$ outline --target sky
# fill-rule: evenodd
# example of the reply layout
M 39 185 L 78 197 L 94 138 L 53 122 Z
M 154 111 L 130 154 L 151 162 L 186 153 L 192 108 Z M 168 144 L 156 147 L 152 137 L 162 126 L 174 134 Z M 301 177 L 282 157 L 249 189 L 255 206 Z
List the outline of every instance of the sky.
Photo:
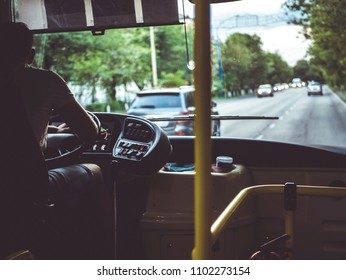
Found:
M 301 27 L 287 24 L 284 21 L 273 25 L 269 25 L 265 27 L 247 27 L 227 29 L 219 29 L 219 38 L 223 40 L 233 33 L 238 32 L 252 34 L 256 34 L 261 37 L 263 45 L 263 50 L 271 52 L 278 52 L 282 57 L 290 66 L 294 66 L 299 59 L 304 59 L 307 49 L 310 43 L 309 41 L 305 40 L 301 33 L 300 35 Z M 282 5 L 286 0 L 243 0 L 235 2 L 215 4 L 211 5 L 211 12 L 212 26 L 217 26 L 217 22 L 224 21 L 226 25 L 228 19 L 233 16 L 238 15 L 243 16 L 256 14 L 261 17 L 273 15 L 277 15 L 282 12 L 283 14 Z M 187 14 L 193 17 L 194 13 L 193 5 L 186 0 L 185 2 L 185 9 Z M 215 30 L 211 31 L 215 34 Z

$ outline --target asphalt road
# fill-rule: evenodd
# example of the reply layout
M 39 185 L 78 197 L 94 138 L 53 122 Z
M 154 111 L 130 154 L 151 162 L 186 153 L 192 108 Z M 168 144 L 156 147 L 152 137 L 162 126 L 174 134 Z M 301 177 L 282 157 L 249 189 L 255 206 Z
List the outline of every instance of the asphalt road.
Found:
M 266 97 L 258 98 L 255 96 L 245 96 L 228 99 L 217 100 L 217 105 L 220 115 L 259 116 L 278 116 L 279 120 L 223 120 L 221 123 L 221 136 L 239 137 L 274 140 L 304 144 L 311 145 L 309 144 L 339 146 L 346 147 L 346 106 L 337 95 L 332 92 L 327 86 L 324 86 L 324 96 L 307 96 L 306 88 L 294 89 L 290 89 L 280 92 L 275 93 L 273 97 Z

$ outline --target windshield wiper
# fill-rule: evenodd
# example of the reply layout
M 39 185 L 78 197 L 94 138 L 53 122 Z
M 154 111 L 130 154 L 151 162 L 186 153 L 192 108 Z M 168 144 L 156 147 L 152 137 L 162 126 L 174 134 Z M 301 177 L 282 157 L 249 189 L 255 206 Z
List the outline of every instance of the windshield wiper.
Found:
M 221 115 L 211 115 L 211 119 L 214 120 L 272 120 L 276 120 L 280 118 L 276 116 L 243 116 L 235 115 L 237 116 Z M 148 117 L 147 119 L 151 121 L 177 121 L 190 120 L 194 120 L 195 116 L 196 115 L 187 115 L 183 116 L 156 116 Z

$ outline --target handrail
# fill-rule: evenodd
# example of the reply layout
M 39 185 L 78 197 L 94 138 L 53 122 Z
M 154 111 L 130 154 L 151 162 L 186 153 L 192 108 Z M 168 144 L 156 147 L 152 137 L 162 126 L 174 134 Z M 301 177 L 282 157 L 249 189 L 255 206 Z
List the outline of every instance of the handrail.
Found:
M 261 185 L 249 187 L 244 189 L 238 193 L 235 197 L 213 223 L 210 230 L 212 238 L 212 244 L 214 244 L 220 236 L 226 226 L 228 222 L 241 204 L 245 201 L 245 199 L 252 195 L 284 194 L 284 185 L 276 184 L 272 184 L 270 185 Z M 301 185 L 297 185 L 297 195 L 321 196 L 336 197 L 346 197 L 346 188 L 339 187 L 319 186 Z

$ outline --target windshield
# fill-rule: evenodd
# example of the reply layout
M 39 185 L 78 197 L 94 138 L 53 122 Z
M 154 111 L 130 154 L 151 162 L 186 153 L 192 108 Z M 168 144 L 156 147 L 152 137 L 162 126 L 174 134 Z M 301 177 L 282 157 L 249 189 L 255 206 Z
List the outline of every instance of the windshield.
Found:
M 213 115 L 277 117 L 276 119 L 244 120 L 222 120 L 218 123 L 220 132 L 215 136 L 228 137 L 237 137 L 294 143 L 305 145 L 323 145 L 344 147 L 346 142 L 345 75 L 346 71 L 345 54 L 345 14 L 342 2 L 291 0 L 244 0 L 234 2 L 211 5 L 212 90 Z M 161 89 L 193 85 L 193 59 L 194 5 L 186 0 L 178 1 L 180 13 L 185 13 L 184 24 L 164 26 L 108 30 L 101 36 L 94 36 L 89 32 L 45 34 L 35 36 L 36 58 L 35 65 L 56 71 L 67 80 L 73 92 L 80 102 L 90 111 L 126 112 L 131 107 L 172 107 L 179 106 L 179 96 L 141 96 L 136 99 L 138 92 L 154 88 Z M 307 85 L 313 85 L 312 81 L 317 81 L 322 85 L 321 90 L 311 91 Z M 272 88 L 265 91 L 258 91 L 259 88 Z
M 260 85 L 259 87 L 260 89 L 265 88 L 271 88 L 271 85 L 270 84 L 266 84 L 264 85 Z
M 160 95 L 154 94 L 156 95 L 138 95 L 135 99 L 133 103 L 133 104 L 129 107 L 133 109 L 138 108 L 164 108 L 181 107 L 181 102 L 179 96 L 180 95 L 167 95 L 169 94 Z

